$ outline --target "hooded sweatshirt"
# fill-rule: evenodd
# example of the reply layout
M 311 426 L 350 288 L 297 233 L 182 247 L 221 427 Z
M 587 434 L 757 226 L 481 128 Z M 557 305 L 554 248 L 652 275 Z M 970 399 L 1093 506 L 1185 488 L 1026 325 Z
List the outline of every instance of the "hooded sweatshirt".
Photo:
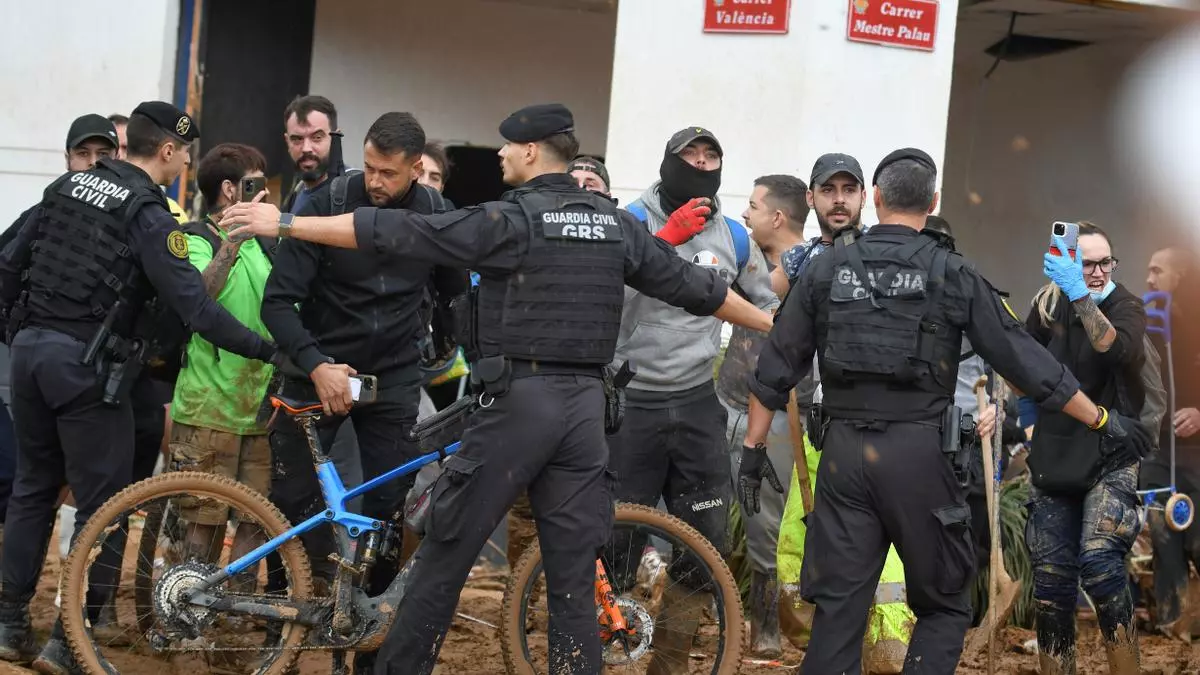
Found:
M 697 316 L 637 292 L 627 286 L 615 362 L 632 361 L 638 372 L 628 389 L 662 393 L 687 391 L 713 381 L 715 360 L 719 352 L 722 321 L 712 316 Z M 703 231 L 674 250 L 684 259 L 715 271 L 731 285 L 735 283 L 750 302 L 767 311 L 773 311 L 780 302 L 771 287 L 768 270 L 762 255 L 751 242 L 752 255 L 739 274 L 733 239 L 718 200 L 714 198 L 714 209 Z M 648 231 L 654 235 L 664 226 L 668 217 L 660 203 L 658 180 L 639 197 L 646 210 Z M 630 404 L 634 405 L 635 395 L 630 395 Z

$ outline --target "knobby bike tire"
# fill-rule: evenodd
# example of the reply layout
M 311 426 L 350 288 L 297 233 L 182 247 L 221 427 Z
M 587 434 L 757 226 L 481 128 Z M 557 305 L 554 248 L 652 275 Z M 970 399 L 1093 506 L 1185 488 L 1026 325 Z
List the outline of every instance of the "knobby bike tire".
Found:
M 723 598 L 724 649 L 715 671 L 718 675 L 734 675 L 740 670 L 741 662 L 743 623 L 741 597 L 736 581 L 720 553 L 703 535 L 682 520 L 660 510 L 642 505 L 619 503 L 615 508 L 614 529 L 618 523 L 633 523 L 655 527 L 672 534 L 709 568 Z M 532 577 L 541 568 L 542 558 L 540 548 L 534 543 L 522 556 L 513 569 L 503 597 L 499 634 L 506 671 L 510 675 L 538 675 L 525 656 L 525 627 L 522 616 L 524 589 L 535 581 Z
M 85 524 L 66 562 L 61 616 L 68 641 L 80 666 L 91 675 L 104 675 L 99 659 L 86 630 L 85 575 L 89 554 L 106 527 L 122 513 L 147 500 L 172 494 L 186 493 L 192 496 L 222 500 L 227 505 L 255 517 L 265 531 L 268 540 L 286 532 L 291 526 L 275 506 L 264 496 L 227 477 L 197 472 L 171 472 L 144 480 L 125 489 L 105 502 Z M 277 549 L 289 574 L 290 597 L 295 600 L 308 599 L 312 593 L 312 578 L 308 558 L 298 538 L 293 538 Z M 300 624 L 283 624 L 284 637 L 280 646 L 280 655 L 258 675 L 280 675 L 289 669 L 299 656 L 299 647 L 308 629 Z

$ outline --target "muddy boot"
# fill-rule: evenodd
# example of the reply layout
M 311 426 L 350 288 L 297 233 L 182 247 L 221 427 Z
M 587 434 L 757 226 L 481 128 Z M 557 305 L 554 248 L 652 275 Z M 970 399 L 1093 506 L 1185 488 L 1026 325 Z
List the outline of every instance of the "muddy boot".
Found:
M 27 604 L 14 602 L 0 601 L 0 660 L 11 662 L 22 662 L 30 660 L 37 654 L 37 650 L 31 625 Z
M 32 664 L 33 670 L 44 675 L 83 675 L 87 672 L 79 665 L 63 633 L 60 620 L 54 627 L 50 638 L 40 653 Z M 118 675 L 118 671 L 97 651 L 103 671 L 108 675 Z
M 881 639 L 872 644 L 866 652 L 864 660 L 864 671 L 869 675 L 900 675 L 903 671 L 908 646 L 904 642 L 894 639 Z
M 1133 624 L 1133 612 L 1132 597 L 1128 588 L 1124 588 L 1119 594 L 1096 604 L 1097 616 L 1106 652 L 1110 675 L 1138 675 L 1140 671 L 1140 662 L 1136 628 Z
M 1074 608 L 1060 609 L 1046 602 L 1039 601 L 1036 609 L 1037 639 L 1039 651 L 1040 675 L 1076 675 L 1075 615 Z
M 778 659 L 782 654 L 778 607 L 779 593 L 775 576 L 756 572 L 752 573 L 750 593 L 750 610 L 751 638 L 750 655 L 755 658 L 764 659 Z
M 690 652 L 701 619 L 712 600 L 712 593 L 695 591 L 677 582 L 664 592 L 663 609 L 655 622 L 651 648 L 653 653 L 646 675 L 685 675 L 689 672 Z

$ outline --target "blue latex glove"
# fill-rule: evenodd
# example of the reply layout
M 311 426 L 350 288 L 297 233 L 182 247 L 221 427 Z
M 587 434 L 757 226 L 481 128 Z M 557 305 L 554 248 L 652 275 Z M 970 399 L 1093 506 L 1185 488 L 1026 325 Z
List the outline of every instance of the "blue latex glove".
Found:
M 1083 274 L 1082 263 L 1077 259 L 1073 259 L 1064 253 L 1069 249 L 1061 237 L 1053 235 L 1052 240 L 1055 247 L 1065 254 L 1060 256 L 1047 252 L 1044 256 L 1044 264 L 1043 269 L 1045 276 L 1058 285 L 1072 302 L 1088 296 L 1089 292 Z M 1077 258 L 1080 253 L 1076 252 Z

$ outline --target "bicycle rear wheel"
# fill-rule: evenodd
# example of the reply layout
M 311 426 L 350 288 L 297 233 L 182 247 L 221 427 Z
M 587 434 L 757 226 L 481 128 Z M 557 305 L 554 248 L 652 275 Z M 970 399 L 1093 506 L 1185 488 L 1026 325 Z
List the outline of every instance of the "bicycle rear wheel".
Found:
M 718 551 L 700 533 L 676 517 L 646 506 L 618 503 L 613 536 L 600 555 L 616 590 L 618 606 L 635 635 L 610 635 L 599 625 L 607 673 L 651 673 L 732 675 L 740 669 L 743 627 L 741 600 L 736 581 Z M 515 565 L 503 600 L 499 633 L 507 672 L 512 675 L 542 675 L 548 672 L 546 596 L 541 551 L 532 545 Z
M 213 659 L 224 659 L 232 663 L 253 655 L 259 675 L 278 675 L 287 671 L 296 659 L 307 630 L 304 625 L 279 621 L 263 623 L 245 615 L 224 614 L 189 605 L 181 600 L 183 590 L 199 581 L 235 555 L 224 548 L 242 526 L 255 525 L 267 539 L 283 534 L 291 525 L 264 496 L 226 477 L 196 472 L 172 472 L 138 482 L 109 499 L 86 523 L 64 565 L 62 619 L 67 638 L 80 665 L 89 673 L 104 674 L 101 657 L 120 667 L 122 661 L 136 655 L 178 653 L 206 661 L 211 672 Z M 89 586 L 94 580 L 113 576 L 105 566 L 124 559 L 123 551 L 115 551 L 105 542 L 131 520 L 153 531 L 161 528 L 182 497 L 229 507 L 229 522 L 213 528 L 211 547 L 215 554 L 206 560 L 193 558 L 185 561 L 154 553 L 155 534 L 130 533 L 136 559 L 133 589 L 97 587 L 90 600 L 93 605 L 104 595 L 110 595 L 125 628 L 120 640 L 88 635 Z M 313 591 L 309 562 L 298 539 L 292 539 L 278 549 L 287 579 L 286 597 L 292 600 L 307 599 Z M 229 591 L 242 595 L 253 594 L 266 576 L 255 566 L 209 591 L 216 595 Z M 176 521 L 179 528 L 194 527 L 181 517 Z M 214 629 L 213 637 L 199 632 Z M 139 512 L 146 518 L 128 519 Z

